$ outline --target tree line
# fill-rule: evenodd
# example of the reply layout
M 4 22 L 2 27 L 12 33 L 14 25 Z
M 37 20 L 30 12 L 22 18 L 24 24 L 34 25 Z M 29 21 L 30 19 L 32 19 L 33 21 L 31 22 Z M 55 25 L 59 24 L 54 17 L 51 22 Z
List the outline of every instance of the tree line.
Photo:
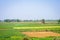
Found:
M 14 19 L 3 19 L 5 20 L 0 20 L 1 23 L 2 21 L 5 22 L 38 22 L 42 20 L 26 20 Z
M 0 22 L 40 22 L 44 24 L 45 24 L 46 20 L 45 19 L 37 20 L 26 20 L 14 19 L 3 19 L 5 20 L 0 20 Z M 59 22 L 57 23 L 60 24 L 60 19 L 55 21 Z M 48 20 L 51 21 L 52 21 L 52 20 Z M 53 21 L 54 21 L 55 20 L 53 20 Z

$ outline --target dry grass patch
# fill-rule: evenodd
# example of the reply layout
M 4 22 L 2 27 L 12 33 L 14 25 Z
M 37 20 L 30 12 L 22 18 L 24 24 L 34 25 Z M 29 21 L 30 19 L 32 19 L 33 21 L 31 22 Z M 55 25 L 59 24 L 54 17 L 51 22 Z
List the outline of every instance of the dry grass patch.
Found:
M 60 34 L 52 32 L 21 32 L 24 34 L 30 37 L 39 37 L 37 38 L 44 37 L 55 36 L 60 36 Z

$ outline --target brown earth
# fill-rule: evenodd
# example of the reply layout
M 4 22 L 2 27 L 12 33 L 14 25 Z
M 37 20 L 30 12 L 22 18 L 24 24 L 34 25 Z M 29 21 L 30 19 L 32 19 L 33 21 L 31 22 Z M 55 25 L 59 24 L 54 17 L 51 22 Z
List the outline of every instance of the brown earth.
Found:
M 40 37 L 38 38 L 43 37 L 55 36 L 60 36 L 60 34 L 52 32 L 21 32 L 24 34 L 30 37 Z

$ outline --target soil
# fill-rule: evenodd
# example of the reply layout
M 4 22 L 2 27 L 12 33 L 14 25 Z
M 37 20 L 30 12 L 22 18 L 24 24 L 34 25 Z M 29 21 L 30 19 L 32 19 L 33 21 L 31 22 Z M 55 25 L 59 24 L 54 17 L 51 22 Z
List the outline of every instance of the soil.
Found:
M 43 37 L 55 36 L 60 36 L 60 34 L 59 33 L 49 32 L 21 32 L 24 34 L 30 37 L 40 37 L 38 38 Z

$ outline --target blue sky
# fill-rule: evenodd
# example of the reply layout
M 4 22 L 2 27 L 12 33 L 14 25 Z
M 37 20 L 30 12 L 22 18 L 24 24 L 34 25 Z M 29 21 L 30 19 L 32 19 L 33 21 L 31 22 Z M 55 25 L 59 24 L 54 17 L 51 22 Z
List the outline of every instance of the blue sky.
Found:
M 56 19 L 60 19 L 60 0 L 0 0 L 0 20 L 7 19 L 15 19 L 28 20 L 37 20 L 44 19 L 48 20 L 51 19 L 49 20 L 54 19 L 52 20 Z

